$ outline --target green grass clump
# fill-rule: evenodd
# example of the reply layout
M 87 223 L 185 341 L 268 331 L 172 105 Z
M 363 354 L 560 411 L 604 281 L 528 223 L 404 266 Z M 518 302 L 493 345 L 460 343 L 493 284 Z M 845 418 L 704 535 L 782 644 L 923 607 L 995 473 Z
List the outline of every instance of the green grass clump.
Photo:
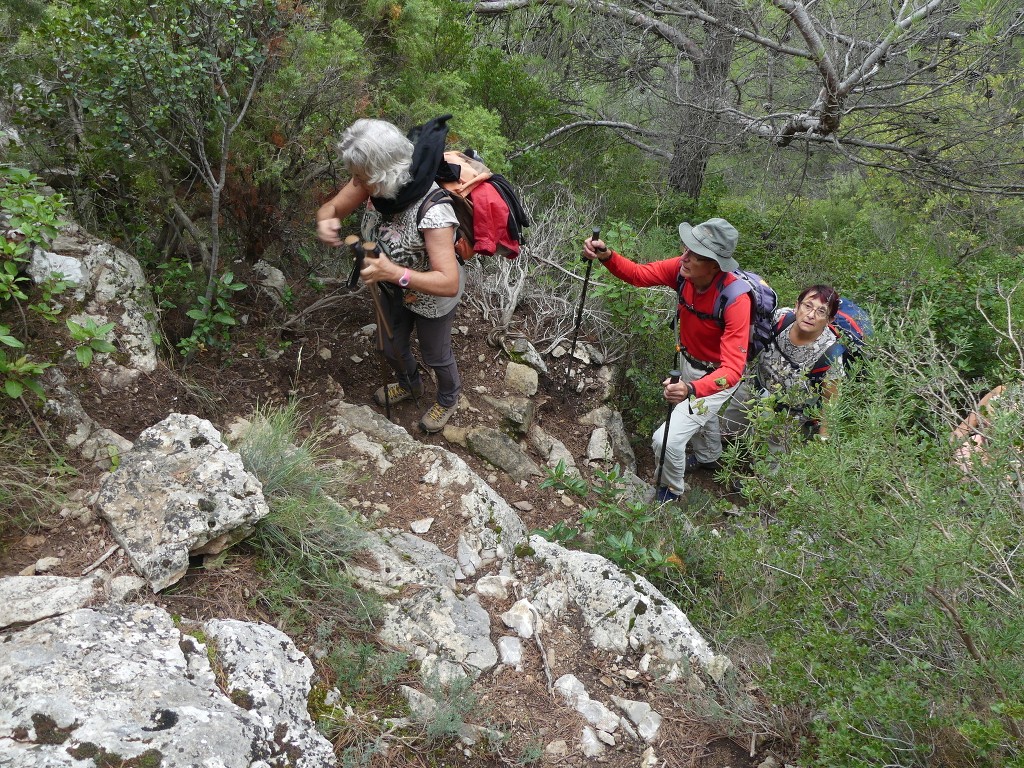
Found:
M 301 416 L 295 402 L 280 408 L 258 407 L 250 427 L 236 446 L 246 468 L 260 479 L 271 513 L 260 521 L 251 540 L 267 580 L 260 597 L 282 618 L 284 625 L 300 632 L 322 622 L 363 628 L 375 610 L 376 600 L 361 592 L 350 579 L 346 566 L 365 541 L 365 532 L 357 515 L 339 504 L 331 495 L 345 490 L 345 468 L 330 457 L 325 432 L 315 424 L 303 438 L 300 434 Z
M 63 503 L 67 477 L 72 470 L 43 450 L 26 433 L 9 424 L 0 435 L 0 466 L 4 467 L 0 475 L 0 529 L 7 530 L 12 528 L 27 531 L 38 528 L 46 516 L 58 511 Z

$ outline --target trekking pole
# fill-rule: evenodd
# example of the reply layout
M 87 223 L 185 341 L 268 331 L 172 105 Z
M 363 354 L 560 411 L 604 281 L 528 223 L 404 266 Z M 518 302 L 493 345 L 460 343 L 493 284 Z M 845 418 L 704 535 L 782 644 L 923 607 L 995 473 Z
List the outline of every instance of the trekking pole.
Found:
M 354 262 L 353 269 L 349 279 L 349 287 L 354 287 L 356 283 L 366 257 L 375 258 L 381 255 L 382 251 L 376 243 L 369 242 L 360 244 L 360 239 L 354 234 L 345 239 L 345 243 L 351 250 Z M 385 346 L 384 335 L 389 339 L 393 339 L 393 331 L 382 306 L 378 286 L 372 282 L 368 287 L 374 307 L 377 327 L 377 350 L 383 354 Z M 391 414 L 389 388 L 390 370 L 387 369 L 384 382 L 385 400 L 385 411 L 386 417 L 390 422 Z M 385 359 L 385 365 L 389 368 Z
M 655 480 L 655 488 L 660 487 L 662 472 L 666 454 L 670 423 L 673 410 L 675 406 L 670 402 L 668 406 L 661 449 L 659 462 Z M 680 370 L 672 370 L 669 372 L 670 384 L 676 384 L 680 380 L 681 374 Z
M 593 265 L 593 260 L 588 260 L 583 287 L 581 293 L 579 306 L 576 314 L 574 331 L 567 364 L 565 380 L 563 389 L 568 388 L 570 374 L 572 368 L 574 355 L 581 323 L 587 291 Z M 600 239 L 600 229 L 595 227 L 592 233 L 592 242 Z M 602 248 L 601 253 L 608 249 Z

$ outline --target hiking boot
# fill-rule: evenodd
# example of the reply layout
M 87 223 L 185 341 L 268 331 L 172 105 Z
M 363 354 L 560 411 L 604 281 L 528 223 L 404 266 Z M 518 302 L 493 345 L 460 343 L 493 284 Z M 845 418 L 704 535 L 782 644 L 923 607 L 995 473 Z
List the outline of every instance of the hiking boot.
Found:
M 440 432 L 451 417 L 457 411 L 457 404 L 448 407 L 436 402 L 423 416 L 420 421 L 420 425 L 426 433 L 431 433 Z
M 696 456 L 692 454 L 688 454 L 686 458 L 685 472 L 689 473 L 697 470 L 718 471 L 721 467 L 718 460 L 710 462 L 702 462 L 698 460 Z
M 679 500 L 680 496 L 668 487 L 658 487 L 655 492 L 654 497 L 654 501 L 658 503 L 670 503 Z
M 412 398 L 419 398 L 423 393 L 423 387 L 421 382 L 419 385 L 413 385 L 411 390 L 407 389 L 397 382 L 394 382 L 377 389 L 373 396 L 374 401 L 381 406 L 386 406 L 385 392 L 387 392 L 387 397 L 391 405 Z

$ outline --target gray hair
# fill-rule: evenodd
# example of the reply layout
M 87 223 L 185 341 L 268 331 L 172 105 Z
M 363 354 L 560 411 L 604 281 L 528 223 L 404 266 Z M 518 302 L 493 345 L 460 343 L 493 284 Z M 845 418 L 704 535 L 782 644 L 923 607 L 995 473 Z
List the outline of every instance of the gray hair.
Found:
M 340 159 L 350 174 L 357 174 L 365 178 L 373 196 L 391 199 L 397 196 L 400 189 L 412 179 L 410 170 L 414 145 L 392 124 L 386 121 L 370 119 L 359 119 L 346 130 L 337 146 Z

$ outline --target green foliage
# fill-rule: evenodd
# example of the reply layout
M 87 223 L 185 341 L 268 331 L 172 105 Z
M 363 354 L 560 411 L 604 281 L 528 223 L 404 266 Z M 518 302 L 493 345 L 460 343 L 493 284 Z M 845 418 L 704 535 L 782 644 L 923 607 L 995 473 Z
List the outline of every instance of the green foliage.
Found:
M 769 452 L 759 432 L 732 450 L 752 462 L 743 492 L 768 526 L 744 526 L 719 539 L 709 538 L 707 557 L 720 563 L 719 575 L 691 613 L 695 621 L 724 621 L 723 637 L 761 639 L 770 651 L 772 661 L 756 670 L 761 685 L 777 706 L 807 713 L 799 762 L 809 765 L 926 765 L 937 748 L 952 749 L 960 756 L 948 764 L 1001 765 L 1020 760 L 1021 709 L 1017 694 L 1024 676 L 1020 642 L 1024 634 L 1024 597 L 1017 588 L 1022 572 L 1015 556 L 1022 519 L 1020 476 L 1024 435 L 1019 416 L 1009 412 L 993 420 L 987 459 L 966 476 L 953 464 L 947 434 L 961 416 L 950 407 L 965 397 L 961 378 L 930 328 L 934 322 L 927 310 L 879 324 L 873 358 L 827 411 L 831 441 L 794 447 L 784 458 Z
M 425 694 L 433 701 L 434 708 L 426 717 L 423 723 L 425 734 L 429 740 L 437 740 L 458 737 L 460 730 L 464 726 L 466 716 L 478 710 L 479 702 L 472 690 L 472 681 L 465 677 L 454 679 L 444 685 L 435 674 L 424 681 Z
M 91 364 L 94 353 L 111 353 L 117 350 L 106 338 L 116 325 L 112 322 L 97 326 L 95 319 L 87 318 L 80 324 L 68 318 L 66 323 L 71 335 L 72 341 L 76 343 L 75 351 L 76 357 L 81 367 L 86 368 Z
M 589 487 L 585 480 L 577 473 L 571 473 L 567 471 L 567 467 L 564 461 L 560 460 L 555 468 L 546 468 L 546 478 L 539 484 L 540 489 L 553 488 L 568 491 L 577 496 L 583 497 L 589 492 Z
M 40 363 L 30 360 L 28 355 L 24 355 L 18 358 L 9 358 L 4 351 L 0 349 L 0 379 L 3 383 L 4 392 L 12 399 L 19 399 L 27 389 L 38 397 L 41 402 L 45 400 L 45 393 L 39 380 L 43 372 L 53 364 L 47 363 Z M 7 338 L 17 342 L 13 337 L 7 336 Z M 10 346 L 18 345 L 5 342 Z
M 333 499 L 330 493 L 342 490 L 344 482 L 340 467 L 326 456 L 323 433 L 314 427 L 305 439 L 299 439 L 300 415 L 294 403 L 282 408 L 260 407 L 237 447 L 245 467 L 260 479 L 271 511 L 257 526 L 252 542 L 269 583 L 262 596 L 282 617 L 283 622 L 298 631 L 317 623 L 362 627 L 375 610 L 376 600 L 356 590 L 346 572 L 345 564 L 363 544 L 364 534 L 358 518 Z
M 43 195 L 39 179 L 23 168 L 0 168 L 0 306 L 10 303 L 20 305 L 28 300 L 29 279 L 21 273 L 30 260 L 32 248 L 48 244 L 56 235 L 60 217 L 64 211 L 64 200 L 58 195 Z M 46 398 L 38 378 L 51 364 L 35 362 L 28 353 L 12 360 L 0 349 L 0 380 L 7 395 L 15 399 L 20 398 L 26 389 L 42 400 Z M 29 310 L 51 321 L 55 320 L 58 309 L 53 298 L 67 287 L 58 275 L 43 283 L 40 300 L 26 306 Z M 16 336 L 9 325 L 0 324 L 0 343 L 15 349 L 25 349 L 25 343 Z
M 395 682 L 408 666 L 409 658 L 403 653 L 381 650 L 372 644 L 352 641 L 334 636 L 334 628 L 322 627 L 318 633 L 324 641 L 333 644 L 326 661 L 333 675 L 333 684 L 340 692 L 344 702 L 355 704 L 375 695 L 378 690 Z
M 243 290 L 247 287 L 244 283 L 234 281 L 234 274 L 230 271 L 225 273 L 212 284 L 212 298 L 203 295 L 196 298 L 199 306 L 187 311 L 186 315 L 195 321 L 192 334 L 179 342 L 178 347 L 183 354 L 187 355 L 212 347 L 226 347 L 230 340 L 230 329 L 237 324 L 234 309 L 228 300 L 231 293 Z

